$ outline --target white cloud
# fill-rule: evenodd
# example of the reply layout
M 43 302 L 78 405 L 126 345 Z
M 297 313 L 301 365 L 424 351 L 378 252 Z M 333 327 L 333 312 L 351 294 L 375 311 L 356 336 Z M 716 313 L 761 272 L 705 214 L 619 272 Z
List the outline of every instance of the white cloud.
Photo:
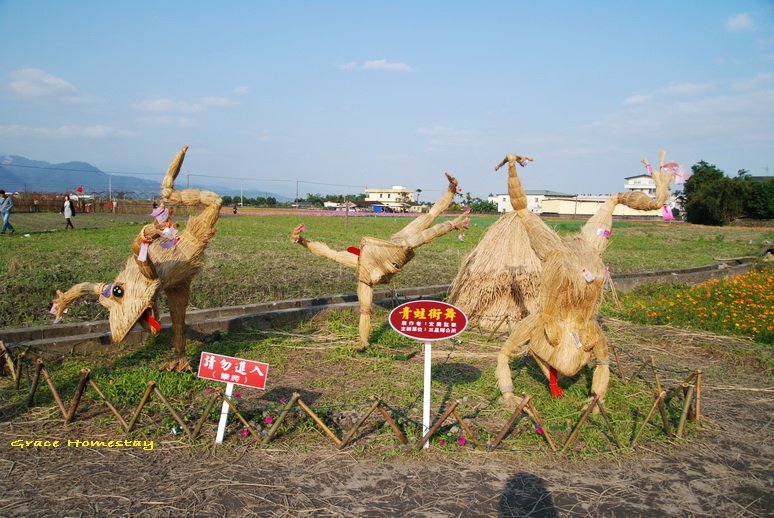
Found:
M 237 86 L 232 89 L 232 93 L 233 93 L 237 95 L 245 95 L 251 92 L 248 86 Z
M 774 119 L 774 74 L 763 73 L 756 76 L 734 82 L 713 82 L 711 90 L 714 94 L 701 93 L 684 97 L 656 96 L 646 105 L 630 105 L 620 111 L 601 115 L 598 119 L 583 128 L 584 133 L 599 141 L 613 143 L 638 142 L 642 144 L 653 141 L 678 143 L 684 149 L 693 146 L 698 148 L 739 146 L 764 141 L 774 133 L 774 128 L 770 121 Z
M 137 105 L 140 110 L 155 113 L 197 113 L 202 112 L 211 107 L 218 107 L 229 106 L 235 104 L 230 99 L 223 97 L 202 97 L 191 102 L 185 101 L 175 101 L 167 98 L 149 99 L 141 101 Z
M 200 97 L 196 102 L 201 104 L 207 107 L 219 107 L 230 106 L 235 103 L 230 99 L 225 97 Z
M 413 68 L 407 64 L 398 62 L 390 62 L 384 59 L 378 60 L 367 60 L 361 65 L 354 61 L 334 65 L 337 69 L 344 70 L 357 70 L 378 71 L 401 72 L 408 72 L 413 71 Z
M 473 131 L 444 126 L 436 126 L 432 127 L 420 127 L 415 130 L 416 134 L 429 137 L 428 143 L 432 146 L 441 147 L 448 147 L 469 146 L 476 142 L 476 132 Z
M 752 118 L 756 118 L 765 113 L 774 114 L 774 90 L 760 90 L 760 91 L 723 95 L 705 99 L 675 104 L 675 112 L 683 114 L 700 115 L 704 117 L 718 117 L 724 120 L 732 119 L 737 120 Z
M 369 60 L 364 63 L 363 68 L 366 70 L 374 70 L 397 71 L 411 71 L 412 69 L 410 66 L 404 63 L 393 63 L 383 59 L 378 60 Z
M 652 99 L 652 95 L 639 94 L 630 96 L 624 100 L 624 105 L 636 105 L 643 104 L 647 102 Z
M 757 28 L 751 16 L 747 13 L 740 13 L 725 20 L 725 24 L 726 30 L 733 32 L 748 31 L 753 31 Z
M 184 116 L 168 115 L 158 115 L 156 116 L 150 116 L 137 118 L 138 123 L 145 126 L 158 127 L 178 127 L 182 128 L 195 127 L 196 123 L 194 120 Z
M 80 126 L 71 126 L 62 126 L 55 130 L 55 135 L 63 137 L 94 138 L 100 138 L 116 136 L 127 136 L 131 134 L 130 132 L 120 130 L 104 125 Z
M 259 142 L 267 142 L 271 141 L 271 136 L 268 131 L 264 130 L 261 131 L 253 134 L 254 139 Z
M 150 112 L 187 112 L 200 111 L 195 106 L 188 103 L 179 102 L 163 98 L 161 99 L 152 99 L 140 101 L 138 104 L 138 108 L 143 111 Z
M 678 83 L 680 84 L 675 84 L 665 87 L 660 90 L 662 93 L 669 94 L 693 94 L 706 92 L 709 88 L 709 86 L 705 84 L 693 83 Z
M 64 79 L 58 78 L 42 70 L 34 68 L 28 68 L 26 69 L 21 69 L 10 72 L 10 80 L 9 89 L 14 94 L 23 97 L 36 97 L 59 96 L 66 94 L 70 94 L 76 91 L 75 87 Z
M 112 137 L 122 137 L 134 135 L 131 131 L 121 130 L 104 125 L 79 126 L 73 125 L 67 125 L 56 128 L 43 128 L 18 125 L 9 125 L 5 126 L 0 126 L 0 135 L 7 138 L 18 137 L 64 138 L 91 138 L 96 139 Z
M 735 81 L 732 84 L 732 88 L 736 91 L 747 91 L 756 90 L 768 87 L 774 87 L 774 73 L 770 72 L 762 72 L 755 76 Z
M 427 128 L 423 127 L 415 129 L 416 133 L 421 135 L 436 136 L 446 136 L 467 134 L 466 130 L 460 130 L 452 127 L 442 126 L 436 126 Z
M 335 67 L 342 70 L 352 70 L 357 68 L 357 66 L 356 62 L 352 61 L 351 62 L 340 64 L 336 64 Z

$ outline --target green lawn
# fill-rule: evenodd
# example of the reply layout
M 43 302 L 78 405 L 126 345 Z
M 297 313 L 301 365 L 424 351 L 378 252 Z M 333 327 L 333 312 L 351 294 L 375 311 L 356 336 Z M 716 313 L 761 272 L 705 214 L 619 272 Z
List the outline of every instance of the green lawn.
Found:
M 194 282 L 190 307 L 197 309 L 354 292 L 355 280 L 352 272 L 330 261 L 315 256 L 289 241 L 290 231 L 299 223 L 306 223 L 308 238 L 324 241 L 337 250 L 358 245 L 361 236 L 387 237 L 404 226 L 408 220 L 403 217 L 325 217 L 301 215 L 251 216 L 244 214 L 237 217 L 222 217 L 218 223 L 218 233 L 208 248 L 205 266 Z M 57 288 L 64 291 L 77 282 L 109 282 L 121 270 L 130 252 L 129 246 L 142 225 L 150 220 L 142 215 L 80 214 L 75 218 L 76 230 L 65 232 L 62 215 L 17 213 L 12 217 L 17 234 L 0 236 L 0 262 L 4 274 L 0 289 L 0 327 L 38 324 L 50 321 L 48 306 Z M 682 224 L 620 222 L 614 225 L 614 232 L 605 259 L 613 273 L 645 271 L 699 266 L 714 263 L 715 259 L 757 254 L 765 239 L 774 240 L 774 232 L 770 228 L 706 227 Z M 416 257 L 387 287 L 402 288 L 450 283 L 463 258 L 476 244 L 496 216 L 474 216 L 462 242 L 452 233 L 418 249 Z M 103 319 L 106 315 L 99 304 L 75 304 L 68 314 L 68 321 Z M 548 220 L 549 224 L 561 233 L 576 231 L 583 222 Z
M 414 440 L 418 439 L 422 388 L 422 360 L 417 343 L 395 333 L 386 323 L 386 309 L 376 308 L 372 346 L 366 354 L 356 354 L 357 311 L 333 311 L 289 327 L 269 331 L 249 330 L 216 337 L 214 342 L 189 341 L 187 352 L 194 362 L 202 350 L 264 361 L 271 365 L 272 390 L 265 392 L 246 389 L 237 405 L 255 427 L 277 417 L 282 401 L 301 386 L 308 404 L 331 426 L 350 412 L 362 412 L 376 393 L 393 408 L 400 427 Z M 362 235 L 386 237 L 407 224 L 402 217 L 316 217 L 305 215 L 251 216 L 223 217 L 218 224 L 218 234 L 209 247 L 206 265 L 194 284 L 191 307 L 203 308 L 354 291 L 354 274 L 289 242 L 288 235 L 296 223 L 306 223 L 308 236 L 340 249 L 357 244 Z M 127 261 L 129 245 L 144 222 L 140 216 L 79 214 L 76 231 L 46 231 L 62 220 L 58 215 L 34 214 L 27 220 L 20 214 L 14 218 L 18 235 L 2 237 L 0 260 L 6 271 L 0 289 L 0 326 L 27 325 L 52 321 L 47 306 L 56 288 L 63 290 L 80 281 L 110 281 Z M 88 367 L 95 382 L 124 415 L 130 415 L 150 380 L 154 380 L 189 425 L 197 420 L 215 383 L 196 378 L 193 374 L 160 373 L 156 370 L 170 355 L 168 331 L 133 347 L 113 346 L 100 353 L 72 356 L 46 365 L 60 393 L 72 395 L 82 368 Z M 757 254 L 764 240 L 774 238 L 770 230 L 751 228 L 713 228 L 679 224 L 621 222 L 616 225 L 606 259 L 614 272 L 642 271 L 705 265 L 718 258 Z M 436 343 L 431 396 L 436 407 L 455 399 L 462 400 L 461 414 L 472 423 L 475 438 L 484 443 L 493 440 L 510 414 L 502 407 L 494 379 L 495 355 L 502 342 L 470 329 L 456 339 Z M 528 392 L 543 415 L 545 430 L 561 443 L 567 438 L 589 396 L 592 370 L 586 366 L 574 377 L 561 379 L 566 395 L 561 399 L 550 398 L 543 376 L 530 356 L 511 359 L 516 392 Z M 495 217 L 477 216 L 461 242 L 453 233 L 419 249 L 416 257 L 395 280 L 396 288 L 450 283 L 464 255 L 473 248 Z M 639 378 L 626 383 L 612 375 L 606 404 L 614 422 L 615 433 L 626 448 L 632 441 L 652 403 L 653 388 Z M 319 447 L 320 435 L 309 418 L 296 412 L 279 443 L 286 449 Z M 144 413 L 134 437 L 159 437 L 176 424 L 160 402 L 154 398 Z M 598 417 L 593 417 L 573 450 L 582 455 L 594 455 L 611 450 L 611 437 Z M 504 450 L 523 452 L 547 452 L 545 440 L 526 419 L 503 443 Z M 383 425 L 357 448 L 378 455 L 396 455 L 394 436 Z M 27 392 L 4 379 L 0 394 L 8 403 L 0 411 L 11 416 L 24 411 Z M 92 390 L 83 395 L 93 425 L 109 431 L 116 426 Z M 614 342 L 628 360 L 629 375 L 643 360 L 636 357 L 644 337 L 638 335 L 631 341 L 617 335 Z M 456 451 L 462 434 L 451 425 L 443 427 L 433 440 L 436 449 Z M 67 321 L 107 317 L 97 303 L 79 303 L 72 307 Z M 640 444 L 667 441 L 658 424 L 646 426 Z M 759 357 L 763 366 L 770 365 L 768 349 L 751 349 L 752 343 L 738 353 L 740 358 Z M 247 441 L 238 421 L 232 419 L 228 441 L 239 446 Z M 577 231 L 581 221 L 548 221 L 561 233 Z M 53 408 L 53 398 L 42 384 L 35 404 Z M 677 398 L 667 411 L 673 428 L 680 417 L 681 407 Z M 694 362 L 670 367 L 670 373 L 683 378 Z M 208 431 L 203 441 L 212 441 Z

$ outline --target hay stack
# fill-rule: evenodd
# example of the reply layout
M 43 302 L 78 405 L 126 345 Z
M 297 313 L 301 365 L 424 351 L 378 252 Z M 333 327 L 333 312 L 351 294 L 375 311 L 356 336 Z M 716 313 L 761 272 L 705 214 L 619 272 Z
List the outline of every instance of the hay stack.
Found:
M 452 284 L 450 296 L 450 302 L 466 312 L 470 321 L 486 331 L 508 331 L 510 326 L 537 309 L 541 266 L 531 246 L 523 224 L 515 211 L 503 215 L 489 228 L 479 243 L 465 258 Z

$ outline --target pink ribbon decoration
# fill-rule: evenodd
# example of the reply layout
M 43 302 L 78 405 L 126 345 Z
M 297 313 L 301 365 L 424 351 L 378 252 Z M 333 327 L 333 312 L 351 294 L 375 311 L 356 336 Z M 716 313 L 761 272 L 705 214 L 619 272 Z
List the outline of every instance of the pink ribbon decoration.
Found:
M 142 262 L 146 262 L 147 258 L 148 251 L 149 241 L 145 240 L 143 240 L 140 247 L 140 251 L 138 255 L 138 259 Z
M 152 211 L 150 215 L 155 218 L 158 223 L 162 224 L 167 221 L 169 216 L 169 212 L 167 208 L 158 207 Z
M 662 208 L 662 217 L 664 221 L 671 221 L 675 219 L 672 212 L 671 208 L 667 205 L 663 205 Z

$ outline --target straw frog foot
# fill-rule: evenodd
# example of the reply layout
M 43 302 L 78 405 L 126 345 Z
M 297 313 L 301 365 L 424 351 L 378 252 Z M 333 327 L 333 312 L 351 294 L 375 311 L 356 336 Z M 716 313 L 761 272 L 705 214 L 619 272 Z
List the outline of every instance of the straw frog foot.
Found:
M 356 345 L 356 350 L 359 352 L 363 352 L 367 350 L 369 346 L 369 343 L 367 342 L 359 342 L 357 346 Z
M 461 187 L 460 187 L 456 178 L 447 172 L 445 175 L 446 176 L 449 183 L 448 190 L 453 193 L 455 194 L 459 192 L 461 192 Z
M 161 367 L 160 371 L 175 372 L 191 372 L 193 371 L 190 365 L 189 361 L 187 357 L 178 357 L 174 359 L 167 362 Z
M 295 227 L 291 234 L 290 239 L 291 243 L 303 243 L 304 238 L 300 235 L 305 231 L 305 224 L 302 223 Z
M 503 394 L 503 406 L 507 409 L 512 411 L 516 409 L 521 400 L 521 399 L 516 397 L 512 392 L 508 392 Z
M 585 413 L 587 409 L 589 404 L 593 401 L 594 397 L 592 396 L 585 401 L 583 407 L 581 411 L 581 413 Z M 600 413 L 599 406 L 595 405 L 592 411 L 592 415 L 596 415 Z

